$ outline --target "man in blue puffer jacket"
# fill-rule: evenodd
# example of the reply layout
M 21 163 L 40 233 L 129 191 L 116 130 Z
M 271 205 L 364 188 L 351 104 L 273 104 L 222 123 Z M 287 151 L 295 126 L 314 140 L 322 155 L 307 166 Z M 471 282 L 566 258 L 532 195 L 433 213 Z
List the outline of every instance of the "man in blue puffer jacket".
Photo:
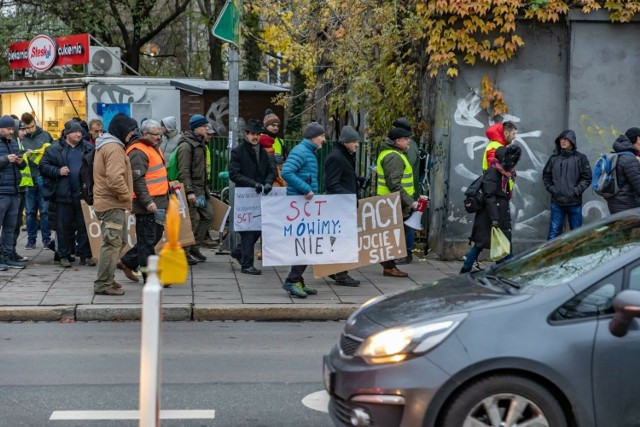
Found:
M 325 130 L 318 122 L 312 122 L 307 125 L 303 134 L 303 140 L 290 151 L 282 170 L 282 177 L 287 183 L 287 195 L 303 195 L 307 200 L 311 200 L 318 191 L 318 163 L 315 152 L 322 147 L 325 140 Z M 301 298 L 305 298 L 309 295 L 317 295 L 317 290 L 305 285 L 302 275 L 306 269 L 307 265 L 293 265 L 283 285 L 283 289 L 291 295 Z

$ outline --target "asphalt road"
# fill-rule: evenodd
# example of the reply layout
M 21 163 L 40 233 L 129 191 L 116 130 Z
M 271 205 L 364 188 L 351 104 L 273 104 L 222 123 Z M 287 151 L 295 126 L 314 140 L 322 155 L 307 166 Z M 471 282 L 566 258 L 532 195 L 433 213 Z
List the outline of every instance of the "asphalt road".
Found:
M 161 408 L 162 426 L 332 426 L 326 413 L 311 409 L 301 402 L 306 396 L 322 390 L 322 357 L 337 342 L 343 322 L 268 323 L 252 322 L 173 322 L 163 324 L 163 332 Z M 139 409 L 140 323 L 94 323 L 66 324 L 54 323 L 5 323 L 0 325 L 0 426 L 137 426 L 130 412 Z M 92 421 L 88 417 L 103 418 Z

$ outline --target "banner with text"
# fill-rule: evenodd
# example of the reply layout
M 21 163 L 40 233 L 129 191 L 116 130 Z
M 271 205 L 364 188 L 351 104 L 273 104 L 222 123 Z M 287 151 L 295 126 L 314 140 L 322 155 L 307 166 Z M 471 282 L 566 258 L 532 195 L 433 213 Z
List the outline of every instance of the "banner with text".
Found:
M 314 277 L 318 278 L 343 271 L 378 263 L 388 260 L 401 258 L 406 256 L 406 246 L 399 192 L 387 195 L 372 197 L 359 200 L 358 205 L 357 221 L 359 261 L 354 263 L 331 264 L 325 265 L 313 265 Z
M 356 219 L 356 195 L 317 195 L 308 201 L 303 196 L 261 197 L 263 266 L 296 265 L 329 264 L 340 262 L 354 262 L 358 261 Z
M 286 196 L 286 188 L 282 187 L 274 187 L 268 195 L 256 193 L 255 188 L 236 187 L 234 201 L 234 231 L 260 231 L 262 227 L 261 208 L 261 199 L 264 197 L 273 197 Z

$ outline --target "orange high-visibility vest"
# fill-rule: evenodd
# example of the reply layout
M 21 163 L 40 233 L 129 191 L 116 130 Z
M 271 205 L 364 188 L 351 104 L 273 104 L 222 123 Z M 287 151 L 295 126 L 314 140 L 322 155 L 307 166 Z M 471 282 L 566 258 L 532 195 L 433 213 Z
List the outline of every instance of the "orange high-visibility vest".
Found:
M 133 149 L 138 149 L 146 154 L 146 155 L 149 160 L 149 164 L 145 176 L 145 180 L 149 194 L 152 196 L 157 196 L 166 195 L 169 191 L 169 182 L 167 176 L 167 171 L 165 162 L 162 153 L 151 146 L 141 143 L 134 143 L 125 150 L 128 155 Z M 133 197 L 137 197 L 134 192 Z

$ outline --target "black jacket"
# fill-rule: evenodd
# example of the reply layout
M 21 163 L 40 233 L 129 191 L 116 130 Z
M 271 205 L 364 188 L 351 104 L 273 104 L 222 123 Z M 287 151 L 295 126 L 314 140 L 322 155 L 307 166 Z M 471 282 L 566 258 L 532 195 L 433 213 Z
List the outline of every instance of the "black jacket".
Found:
M 253 147 L 246 139 L 232 150 L 229 166 L 229 178 L 239 187 L 255 187 L 256 183 L 263 184 L 273 184 L 276 174 L 276 168 L 275 159 L 267 154 L 266 150 L 258 143 L 259 163 Z
M 355 155 L 350 153 L 342 143 L 336 143 L 336 145 L 324 161 L 324 178 L 325 190 L 327 194 L 355 194 L 358 199 L 360 199 L 359 188 L 355 171 Z
M 10 140 L 0 136 L 0 195 L 18 195 L 19 191 L 19 187 L 21 180 L 21 174 L 20 170 L 26 168 L 27 164 L 24 160 L 20 165 L 12 163 L 8 160 L 8 154 L 17 154 L 19 150 L 18 142 L 14 139 Z
M 471 237 L 470 238 L 478 247 L 483 249 L 490 248 L 491 244 L 491 230 L 493 221 L 497 221 L 501 230 L 511 241 L 511 227 L 510 204 L 508 193 L 502 190 L 502 174 L 496 169 L 491 167 L 485 172 L 482 183 L 482 188 L 484 195 L 484 208 L 479 211 L 475 214 Z
M 636 156 L 638 153 L 632 142 L 624 135 L 620 135 L 613 144 L 613 150 L 618 153 L 624 151 L 632 152 L 634 155 L 623 154 L 618 156 L 616 174 L 619 191 L 614 197 L 606 199 L 610 213 L 613 214 L 640 206 L 638 202 L 640 197 L 640 163 Z
M 548 192 L 551 193 L 551 202 L 561 206 L 573 206 L 582 204 L 582 193 L 590 186 L 592 179 L 592 173 L 589 161 L 585 155 L 577 151 L 577 146 L 575 132 L 568 130 L 563 132 L 556 138 L 555 143 L 556 148 L 543 169 L 543 182 Z M 562 150 L 560 146 L 560 138 L 567 138 L 572 142 L 573 146 L 571 150 Z
M 60 169 L 64 166 L 68 166 L 67 157 L 69 146 L 64 139 L 58 139 L 52 143 L 52 145 L 45 150 L 38 169 L 43 179 L 43 196 L 51 201 L 68 203 L 72 202 L 71 192 L 69 180 L 71 176 L 60 176 Z M 83 157 L 95 148 L 91 144 L 82 140 L 80 143 L 83 153 Z

